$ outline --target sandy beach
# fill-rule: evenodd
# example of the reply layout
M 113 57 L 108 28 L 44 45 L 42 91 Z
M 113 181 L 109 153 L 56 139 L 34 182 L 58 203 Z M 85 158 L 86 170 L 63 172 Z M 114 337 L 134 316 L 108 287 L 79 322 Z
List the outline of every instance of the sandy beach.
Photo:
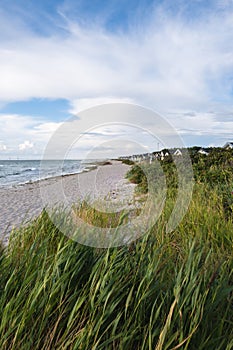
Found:
M 111 164 L 105 165 L 99 165 L 96 169 L 79 174 L 52 178 L 22 185 L 15 186 L 10 188 L 0 188 L 1 207 L 0 224 L 0 239 L 6 246 L 9 239 L 9 235 L 12 228 L 17 227 L 22 224 L 26 224 L 32 219 L 37 217 L 45 206 L 66 205 L 71 205 L 87 197 L 92 203 L 102 201 L 104 204 L 104 208 L 99 208 L 106 211 L 119 210 L 123 208 L 132 206 L 135 186 L 125 179 L 125 173 L 129 170 L 129 166 L 117 161 L 111 161 Z M 62 185 L 62 191 L 60 190 Z

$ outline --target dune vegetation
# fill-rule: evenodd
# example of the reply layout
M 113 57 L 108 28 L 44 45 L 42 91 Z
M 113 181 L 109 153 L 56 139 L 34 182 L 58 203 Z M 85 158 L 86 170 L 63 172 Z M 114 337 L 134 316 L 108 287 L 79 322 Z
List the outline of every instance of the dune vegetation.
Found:
M 185 217 L 176 229 L 171 233 L 166 233 L 166 224 L 175 200 L 177 189 L 177 181 L 174 165 L 171 156 L 160 162 L 166 176 L 168 191 L 165 208 L 157 223 L 139 239 L 127 246 L 104 249 L 87 247 L 68 239 L 55 227 L 45 211 L 29 225 L 13 231 L 8 248 L 0 249 L 0 350 L 58 349 L 103 350 L 164 350 L 168 349 L 215 350 L 233 350 L 233 166 L 233 150 L 212 149 L 208 156 L 200 154 L 195 147 L 189 151 L 192 160 L 195 180 L 192 199 Z M 139 166 L 133 164 L 127 178 L 138 184 L 137 192 L 147 194 L 147 181 Z M 105 214 L 98 220 L 92 208 L 85 205 L 82 209 L 82 216 L 106 227 L 106 222 L 114 222 L 114 228 L 120 217 L 110 218 Z M 153 168 L 153 164 L 145 166 Z

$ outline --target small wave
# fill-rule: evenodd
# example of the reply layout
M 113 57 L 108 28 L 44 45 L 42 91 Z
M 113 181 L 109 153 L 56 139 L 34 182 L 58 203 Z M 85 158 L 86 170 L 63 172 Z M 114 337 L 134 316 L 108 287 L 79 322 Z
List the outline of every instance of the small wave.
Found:
M 38 168 L 26 168 L 28 169 L 24 169 L 21 171 L 22 173 L 27 172 L 34 171 Z

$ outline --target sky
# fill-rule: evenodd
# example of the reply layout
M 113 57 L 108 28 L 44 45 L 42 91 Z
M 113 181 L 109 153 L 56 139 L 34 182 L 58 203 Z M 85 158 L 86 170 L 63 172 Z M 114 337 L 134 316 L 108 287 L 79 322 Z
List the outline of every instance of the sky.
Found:
M 157 1 L 149 0 L 59 0 L 17 0 L 0 0 L 0 158 L 36 159 L 43 157 L 47 144 L 53 135 L 70 118 L 75 117 L 78 125 L 82 125 L 83 140 L 77 149 L 77 157 L 81 158 L 96 145 L 97 149 L 103 144 L 107 156 L 130 154 L 139 152 L 139 148 L 152 151 L 163 146 L 162 142 L 153 143 L 145 132 L 139 132 L 137 128 L 119 125 L 112 128 L 107 124 L 113 118 L 106 117 L 106 125 L 99 124 L 97 117 L 90 133 L 88 117 L 83 111 L 88 108 L 109 103 L 127 103 L 142 106 L 158 113 L 169 123 L 179 135 L 185 146 L 221 146 L 228 141 L 233 141 L 233 0 L 206 0 L 178 1 L 166 0 Z M 133 133 L 138 142 L 136 146 L 118 137 L 124 135 L 125 139 Z M 124 118 L 126 124 L 133 121 L 126 114 Z M 145 129 L 150 130 L 145 117 Z

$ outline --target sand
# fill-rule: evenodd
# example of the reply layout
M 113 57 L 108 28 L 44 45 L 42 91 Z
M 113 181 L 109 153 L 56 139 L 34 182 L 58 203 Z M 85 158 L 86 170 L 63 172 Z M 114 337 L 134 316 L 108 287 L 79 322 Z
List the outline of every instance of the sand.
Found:
M 15 227 L 16 228 L 22 224 L 26 225 L 31 220 L 39 215 L 44 207 L 51 207 L 62 204 L 62 205 L 69 206 L 83 199 L 88 199 L 97 209 L 111 212 L 135 206 L 134 197 L 134 191 L 135 185 L 125 179 L 125 175 L 130 167 L 117 161 L 111 161 L 111 165 L 102 165 L 93 170 L 79 174 L 52 178 L 9 188 L 0 188 L 1 207 L 0 222 L 0 239 L 4 245 L 8 245 L 10 231 Z

